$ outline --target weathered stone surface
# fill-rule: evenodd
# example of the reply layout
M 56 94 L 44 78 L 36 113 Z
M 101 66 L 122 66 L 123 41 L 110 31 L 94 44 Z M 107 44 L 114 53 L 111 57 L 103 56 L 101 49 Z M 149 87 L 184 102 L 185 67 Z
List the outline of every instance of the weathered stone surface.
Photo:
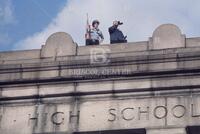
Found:
M 5 60 L 5 61 L 9 60 L 13 61 L 14 60 L 20 61 L 20 59 L 24 59 L 28 60 L 29 59 L 33 59 L 40 58 L 40 50 L 38 49 L 39 50 L 35 49 L 37 50 L 24 50 L 18 51 L 2 52 L 0 54 L 0 60 Z
M 200 38 L 198 37 L 194 38 L 190 38 L 186 39 L 186 47 L 199 47 L 200 45 Z
M 190 96 L 184 97 L 186 96 L 182 96 L 178 97 L 168 98 L 167 101 L 168 106 L 171 111 L 168 115 L 167 120 L 168 118 L 167 124 L 172 126 L 173 125 L 182 126 L 186 126 L 199 125 L 200 118 L 200 111 L 199 107 L 200 105 L 199 100 L 200 100 L 199 96 Z M 178 104 L 180 105 L 175 105 Z
M 149 49 L 159 49 L 174 48 L 185 47 L 185 36 L 181 34 L 181 30 L 175 25 L 171 24 L 164 24 L 160 26 L 153 32 L 153 36 L 154 37 L 150 38 L 149 45 Z
M 2 115 L 3 113 L 3 115 L 1 119 L 1 123 L 0 132 L 3 134 L 32 134 L 33 130 L 33 125 L 29 125 L 29 114 L 33 113 L 35 111 L 35 107 L 33 106 L 27 106 L 19 107 L 15 106 L 17 107 L 2 107 L 3 109 Z
M 68 84 L 59 84 L 48 86 L 50 85 L 44 85 L 39 87 L 39 94 L 42 95 L 48 95 L 59 94 L 70 93 L 74 91 L 75 89 L 75 88 L 74 84 L 70 84 L 72 83 Z
M 147 130 L 147 134 L 170 134 L 168 133 L 173 134 L 186 134 L 185 128 L 168 128 L 166 129 L 149 129 Z
M 104 130 L 121 129 L 150 127 L 157 126 L 161 127 L 165 125 L 165 118 L 161 119 L 159 119 L 155 118 L 153 112 L 154 108 L 158 105 L 165 106 L 165 100 L 163 99 L 128 99 L 128 101 L 124 100 L 97 101 L 87 102 L 81 103 L 80 108 L 81 114 L 80 112 L 80 117 L 79 130 L 82 131 L 93 131 Z
M 54 132 L 65 131 L 63 132 L 69 131 L 69 129 L 70 125 L 69 125 L 70 105 L 68 104 L 62 104 L 58 105 L 50 104 L 44 104 L 46 105 L 26 106 L 7 107 L 3 107 L 3 115 L 1 121 L 1 123 L 0 132 L 4 132 L 1 134 L 24 134 L 43 133 Z
M 21 73 L 19 72 L 17 73 L 6 73 L 0 74 L 0 81 L 10 81 L 17 80 L 21 79 Z
M 106 45 L 94 46 L 79 46 L 78 49 L 77 55 L 86 55 L 91 54 L 89 53 L 93 50 L 92 49 L 100 48 L 98 49 L 105 49 L 106 52 L 106 50 L 110 53 L 121 53 L 122 51 L 125 52 L 133 52 L 142 51 L 146 51 L 148 46 L 148 42 L 144 42 L 146 41 L 142 42 L 135 42 L 123 44 Z
M 38 93 L 38 91 L 37 86 L 31 86 L 27 87 L 15 88 L 3 88 L 2 91 L 2 97 L 15 97 L 19 96 L 17 97 L 22 96 L 26 96 L 37 95 Z
M 56 33 L 50 36 L 40 53 L 36 50 L 7 53 L 0 53 L 0 115 L 0 134 L 65 134 L 69 134 L 80 131 L 98 131 L 107 130 L 126 129 L 145 128 L 148 134 L 185 134 L 185 128 L 189 125 L 200 125 L 200 72 L 199 68 L 200 64 L 200 55 L 199 38 L 186 40 L 186 49 L 185 46 L 185 39 L 178 27 L 174 25 L 169 24 L 160 26 L 154 33 L 148 45 L 148 41 L 123 44 L 77 47 L 70 36 L 65 33 Z M 106 64 L 92 64 L 91 58 L 98 58 L 98 56 L 92 53 L 93 49 L 98 49 L 103 50 L 100 59 L 104 58 L 108 59 Z
M 41 51 L 41 56 L 42 58 L 49 57 L 63 56 L 76 55 L 76 52 L 77 46 L 74 42 L 72 38 L 69 34 L 62 32 L 57 32 L 59 33 L 55 33 L 50 36 L 47 40 L 45 44 L 42 48 Z

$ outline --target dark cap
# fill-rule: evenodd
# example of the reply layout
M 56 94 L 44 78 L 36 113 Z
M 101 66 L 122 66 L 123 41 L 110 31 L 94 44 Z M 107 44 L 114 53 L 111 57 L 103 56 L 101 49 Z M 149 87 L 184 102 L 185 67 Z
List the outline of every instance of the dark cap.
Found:
M 92 26 L 94 26 L 95 24 L 99 24 L 101 23 L 97 20 L 95 20 L 92 22 Z

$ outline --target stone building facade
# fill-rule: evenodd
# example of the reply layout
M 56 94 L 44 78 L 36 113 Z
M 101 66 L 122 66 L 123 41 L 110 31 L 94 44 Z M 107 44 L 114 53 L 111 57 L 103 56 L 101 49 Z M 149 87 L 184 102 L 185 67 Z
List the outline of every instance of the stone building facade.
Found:
M 4 52 L 0 52 L 0 134 L 100 134 L 200 134 L 200 74 L 200 38 L 186 38 L 178 27 L 172 24 L 165 24 L 160 26 L 153 32 L 153 36 L 147 41 L 122 44 L 103 45 L 95 46 L 78 46 L 68 34 L 61 32 L 55 33 L 48 38 L 45 45 L 41 49 L 20 51 Z

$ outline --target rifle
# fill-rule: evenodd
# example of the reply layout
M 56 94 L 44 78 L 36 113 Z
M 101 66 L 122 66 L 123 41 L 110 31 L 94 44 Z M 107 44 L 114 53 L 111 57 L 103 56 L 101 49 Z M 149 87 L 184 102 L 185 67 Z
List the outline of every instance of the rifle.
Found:
M 88 40 L 86 39 L 91 39 L 90 30 L 91 30 L 89 22 L 88 12 L 87 15 L 86 28 L 85 39 Z

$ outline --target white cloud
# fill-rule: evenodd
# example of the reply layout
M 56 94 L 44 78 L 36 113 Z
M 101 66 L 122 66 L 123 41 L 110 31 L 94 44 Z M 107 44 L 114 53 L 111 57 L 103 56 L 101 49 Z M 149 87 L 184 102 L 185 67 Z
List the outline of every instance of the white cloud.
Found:
M 0 25 L 4 25 L 11 24 L 16 21 L 15 20 L 13 13 L 13 8 L 11 0 L 2 0 L 0 3 Z
M 132 42 L 142 40 L 148 40 L 148 37 L 152 36 L 152 33 L 158 25 L 165 23 L 173 23 L 177 25 L 181 28 L 184 33 L 190 33 L 190 35 L 195 35 L 200 34 L 200 30 L 195 27 L 199 25 L 200 20 L 197 18 L 200 18 L 199 14 L 200 8 L 197 6 L 200 5 L 200 1 L 196 0 L 191 1 L 183 0 L 147 0 L 108 0 L 68 0 L 65 7 L 63 9 L 57 16 L 44 30 L 22 40 L 15 45 L 15 49 L 25 49 L 40 48 L 41 46 L 52 33 L 60 31 L 63 31 L 71 34 L 75 42 L 76 42 L 80 45 L 84 45 L 84 37 L 86 18 L 86 13 L 89 13 L 90 22 L 94 19 L 100 19 L 100 28 L 103 32 L 106 39 L 103 44 L 109 43 L 109 37 L 107 29 L 111 25 L 113 20 L 119 20 L 124 22 L 124 25 L 120 27 L 124 33 L 128 36 L 128 41 Z

